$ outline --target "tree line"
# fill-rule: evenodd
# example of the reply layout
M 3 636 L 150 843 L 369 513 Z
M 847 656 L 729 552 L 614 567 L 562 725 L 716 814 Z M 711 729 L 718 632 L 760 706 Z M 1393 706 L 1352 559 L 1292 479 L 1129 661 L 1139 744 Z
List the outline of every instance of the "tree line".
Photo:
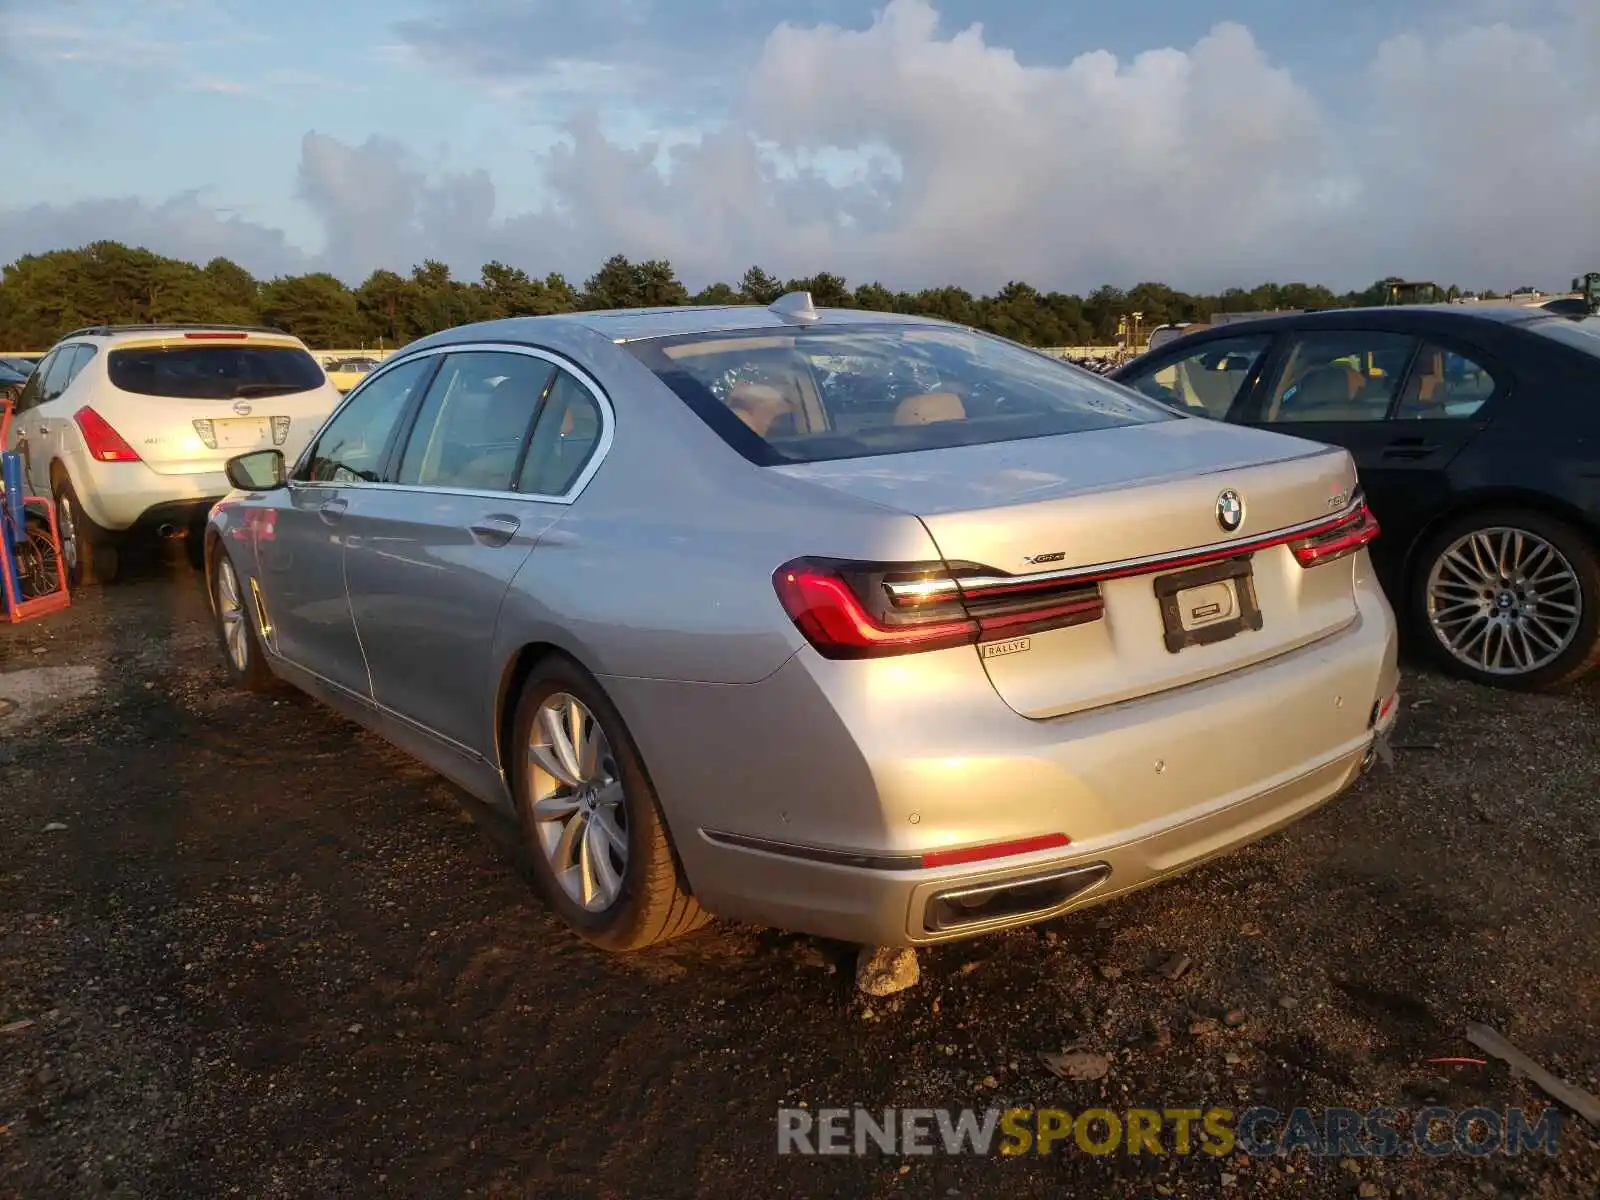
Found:
M 441 262 L 428 259 L 405 274 L 377 269 L 354 289 L 323 271 L 262 280 L 227 258 L 218 257 L 201 266 L 109 240 L 82 247 L 23 256 L 0 272 L 0 349 L 41 349 L 73 329 L 101 323 L 189 322 L 271 325 L 295 334 L 315 348 L 392 348 L 434 331 L 473 321 L 607 308 L 742 303 L 768 304 L 787 291 L 809 290 L 816 304 L 929 316 L 955 321 L 1036 346 L 1114 344 L 1134 312 L 1143 332 L 1164 323 L 1204 321 L 1214 313 L 1321 308 L 1383 302 L 1382 281 L 1361 292 L 1336 293 L 1325 286 L 1300 283 L 1269 284 L 1196 295 L 1150 281 L 1125 289 L 1105 285 L 1086 295 L 1041 290 L 1016 280 L 987 296 L 949 285 L 908 293 L 874 282 L 853 286 L 836 273 L 782 280 L 754 265 L 735 283 L 718 282 L 691 294 L 667 260 L 632 261 L 616 254 L 579 286 L 554 272 L 541 278 L 499 261 L 484 264 L 477 280 L 461 281 Z

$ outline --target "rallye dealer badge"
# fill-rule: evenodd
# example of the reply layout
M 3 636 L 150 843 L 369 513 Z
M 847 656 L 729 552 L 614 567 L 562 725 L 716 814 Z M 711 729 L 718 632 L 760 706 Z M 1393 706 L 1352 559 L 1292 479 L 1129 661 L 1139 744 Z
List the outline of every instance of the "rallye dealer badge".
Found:
M 982 646 L 982 656 L 986 659 L 1024 652 L 1028 651 L 1031 647 L 1031 639 L 1024 637 L 1001 642 L 989 643 Z

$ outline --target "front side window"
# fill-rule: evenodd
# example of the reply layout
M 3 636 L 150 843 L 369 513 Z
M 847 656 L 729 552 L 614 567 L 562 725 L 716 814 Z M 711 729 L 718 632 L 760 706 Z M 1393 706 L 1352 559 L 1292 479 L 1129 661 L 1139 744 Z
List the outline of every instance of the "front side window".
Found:
M 526 434 L 554 373 L 553 365 L 539 357 L 507 352 L 469 352 L 447 355 L 428 392 L 409 437 L 397 479 L 398 483 L 480 490 L 509 490 Z
M 370 380 L 350 397 L 322 430 L 297 479 L 318 483 L 379 482 L 390 441 L 416 389 L 429 378 L 437 360 L 423 357 L 398 366 Z
M 1148 397 L 1176 407 L 1217 419 L 1225 418 L 1241 391 L 1254 373 L 1271 344 L 1270 335 L 1253 335 L 1209 342 L 1187 355 L 1126 380 L 1127 384 Z
M 602 416 L 596 399 L 586 387 L 567 371 L 558 371 L 544 406 L 541 410 L 517 484 L 518 492 L 539 496 L 562 496 L 573 486 L 597 448 L 602 430 Z
M 1496 381 L 1487 369 L 1465 356 L 1433 344 L 1424 344 L 1419 352 L 1414 369 L 1406 385 L 1397 414 L 1397 419 L 1465 419 L 1474 416 L 1496 390 Z
M 1416 346 L 1413 338 L 1394 333 L 1330 331 L 1294 335 L 1262 417 L 1267 422 L 1363 422 L 1385 420 Z
M 44 381 L 61 351 L 51 351 L 38 363 L 29 376 L 16 403 L 16 411 L 20 412 L 33 408 L 44 401 Z
M 110 350 L 107 367 L 110 381 L 117 389 L 135 394 L 187 399 L 230 399 L 289 394 L 317 389 L 325 383 L 326 375 L 307 351 L 297 346 L 163 343 L 159 345 Z
M 863 457 L 1097 430 L 1180 418 L 1163 406 L 1091 374 L 994 337 L 944 327 L 863 325 L 705 334 L 630 343 L 626 346 L 730 444 L 753 460 L 766 465 Z

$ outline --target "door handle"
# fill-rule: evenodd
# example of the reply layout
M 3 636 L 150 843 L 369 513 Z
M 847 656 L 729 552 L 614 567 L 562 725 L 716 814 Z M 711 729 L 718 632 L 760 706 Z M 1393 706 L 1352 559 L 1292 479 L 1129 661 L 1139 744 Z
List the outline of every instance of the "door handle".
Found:
M 482 518 L 469 527 L 476 539 L 487 545 L 496 547 L 505 545 L 513 538 L 520 528 L 520 521 L 515 517 L 504 515 L 490 515 Z
M 325 522 L 332 524 L 340 520 L 348 507 L 348 501 L 336 498 L 324 502 L 318 509 L 319 514 Z
M 1417 459 L 1426 457 L 1439 449 L 1438 445 L 1427 441 L 1421 437 L 1403 437 L 1395 439 L 1389 443 L 1382 453 L 1385 458 L 1406 459 Z

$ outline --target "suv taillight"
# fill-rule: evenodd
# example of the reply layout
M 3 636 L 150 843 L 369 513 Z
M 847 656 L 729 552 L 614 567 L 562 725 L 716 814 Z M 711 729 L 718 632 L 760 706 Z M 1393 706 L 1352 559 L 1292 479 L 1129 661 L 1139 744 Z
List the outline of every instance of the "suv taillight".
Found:
M 825 657 L 836 659 L 881 657 L 1000 640 L 1097 620 L 1103 615 L 1103 603 L 1097 583 L 1030 581 L 1025 577 L 1000 577 L 998 572 L 974 565 L 868 563 L 806 557 L 784 564 L 772 576 L 779 600 L 802 634 Z
M 91 407 L 85 406 L 74 413 L 74 420 L 79 429 L 91 458 L 101 462 L 139 462 L 140 457 L 106 420 Z

